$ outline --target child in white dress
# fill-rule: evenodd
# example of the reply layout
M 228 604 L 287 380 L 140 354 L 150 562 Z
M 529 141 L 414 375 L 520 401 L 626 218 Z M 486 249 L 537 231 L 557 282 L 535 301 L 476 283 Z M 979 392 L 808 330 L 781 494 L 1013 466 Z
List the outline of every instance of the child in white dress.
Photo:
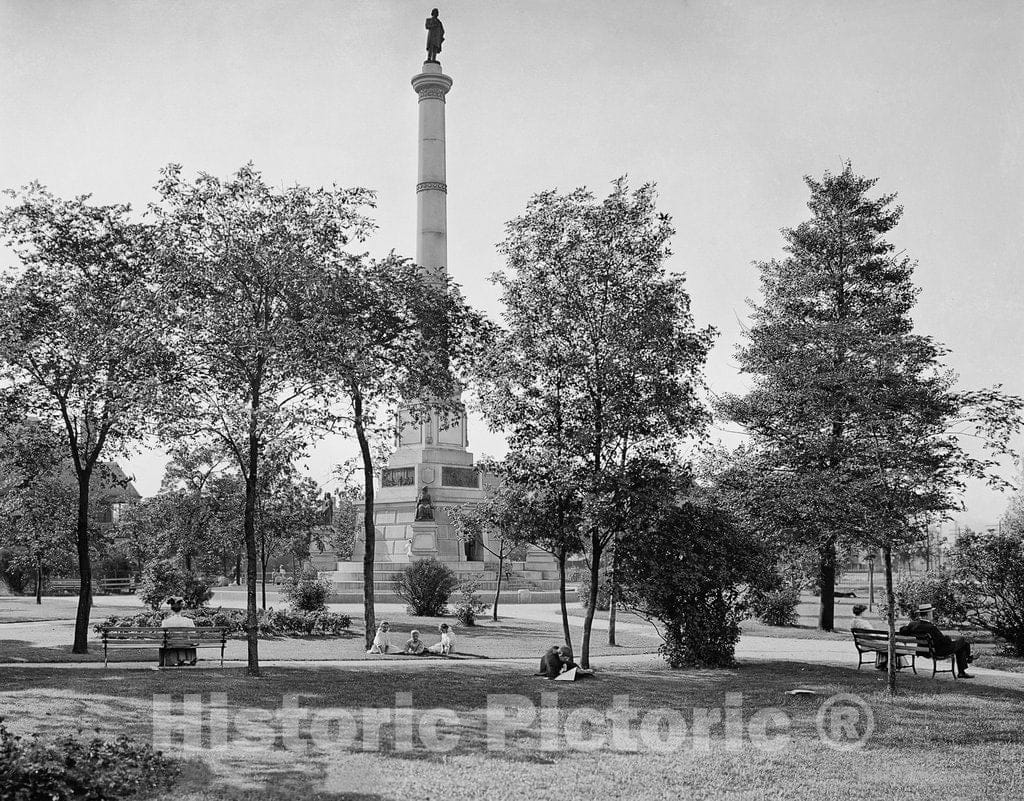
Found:
M 454 648 L 455 640 L 451 629 L 447 623 L 443 623 L 439 625 L 440 638 L 440 642 L 431 646 L 427 650 L 431 653 L 446 656 L 454 652 Z
M 384 621 L 379 626 L 370 649 L 367 652 L 367 654 L 386 654 L 392 651 L 389 635 L 389 631 L 390 627 L 388 622 Z

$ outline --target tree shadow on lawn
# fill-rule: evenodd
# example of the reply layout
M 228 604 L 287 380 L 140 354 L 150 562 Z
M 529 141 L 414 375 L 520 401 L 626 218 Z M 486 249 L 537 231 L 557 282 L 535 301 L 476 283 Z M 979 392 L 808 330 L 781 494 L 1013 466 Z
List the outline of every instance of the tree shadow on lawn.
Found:
M 10 705 L 36 698 L 48 714 L 63 713 L 68 706 L 88 705 L 99 711 L 124 705 L 150 720 L 154 696 L 169 694 L 180 701 L 183 694 L 226 693 L 231 707 L 281 708 L 285 695 L 301 695 L 301 707 L 355 709 L 395 705 L 395 693 L 411 693 L 415 709 L 451 708 L 458 712 L 486 709 L 489 698 L 500 695 L 520 695 L 539 705 L 542 693 L 555 693 L 561 710 L 582 707 L 608 708 L 614 696 L 629 696 L 632 705 L 642 708 L 665 707 L 679 709 L 723 706 L 727 693 L 741 693 L 745 710 L 771 706 L 799 713 L 806 707 L 815 711 L 824 699 L 841 692 L 861 695 L 875 707 L 896 709 L 909 723 L 959 715 L 964 710 L 1011 708 L 1019 715 L 1024 709 L 1024 690 L 900 675 L 900 695 L 892 702 L 885 694 L 884 677 L 853 669 L 788 662 L 746 662 L 731 670 L 671 670 L 660 664 L 617 665 L 598 671 L 595 677 L 573 683 L 554 682 L 532 675 L 532 667 L 477 663 L 456 665 L 442 659 L 407 671 L 397 666 L 376 672 L 361 666 L 293 668 L 264 668 L 261 678 L 248 678 L 243 668 L 166 671 L 118 669 L 89 670 L 4 667 L 0 672 L 0 692 Z M 792 696 L 787 693 L 796 688 L 812 688 L 814 696 Z
M 47 645 L 33 640 L 0 638 L 0 664 L 35 663 L 88 663 L 103 662 L 103 645 L 90 640 L 90 652 L 86 654 L 72 654 L 72 644 Z M 110 662 L 122 661 L 127 662 L 140 662 L 152 661 L 155 666 L 157 661 L 155 649 L 149 648 L 136 649 L 120 647 L 110 653 Z

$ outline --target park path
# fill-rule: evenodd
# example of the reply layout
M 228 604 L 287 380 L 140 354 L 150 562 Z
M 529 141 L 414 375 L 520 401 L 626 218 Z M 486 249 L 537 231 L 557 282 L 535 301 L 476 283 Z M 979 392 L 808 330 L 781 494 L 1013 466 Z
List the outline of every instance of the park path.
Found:
M 769 637 L 744 634 L 737 645 L 736 656 L 740 662 L 790 662 L 827 665 L 846 668 L 855 667 L 856 653 L 850 640 L 803 637 Z M 371 663 L 375 669 L 428 669 L 439 661 L 434 659 L 419 660 L 395 658 L 385 658 L 380 660 L 352 659 L 261 660 L 261 665 L 268 667 L 296 667 L 309 668 L 366 666 Z M 503 604 L 501 608 L 501 617 L 561 625 L 559 604 Z M 73 620 L 0 622 L 0 643 L 5 637 L 5 632 L 39 632 L 45 628 L 51 636 L 62 630 L 58 637 L 65 641 Z M 1024 691 L 1024 674 L 972 667 L 977 683 Z M 617 666 L 639 666 L 663 664 L 658 654 L 599 655 L 591 660 L 597 670 Z M 104 669 L 101 662 L 33 663 L 0 663 L 0 668 Z M 245 607 L 245 592 L 219 591 L 211 603 L 228 607 Z M 617 631 L 652 634 L 652 624 L 621 619 L 616 622 Z M 538 663 L 535 657 L 486 658 L 486 663 L 528 667 Z M 403 604 L 378 604 L 375 608 L 378 619 L 404 614 Z M 357 620 L 363 615 L 360 604 L 330 604 L 332 611 L 344 612 Z M 117 669 L 153 669 L 152 662 L 117 662 Z M 593 625 L 595 633 L 608 630 L 608 618 L 597 616 Z M 118 605 L 142 605 L 131 596 L 118 597 Z M 582 631 L 583 617 L 572 616 L 571 624 L 575 632 Z M 244 666 L 244 659 L 225 659 L 225 668 Z M 219 669 L 219 663 L 211 660 L 206 664 L 201 663 L 204 669 Z M 930 679 L 930 669 L 921 665 L 920 677 Z M 278 603 L 276 593 L 268 593 L 268 606 Z M 942 674 L 935 680 L 949 682 L 954 680 L 947 674 Z M 473 659 L 459 659 L 452 662 L 477 661 Z M 861 672 L 871 669 L 866 665 Z

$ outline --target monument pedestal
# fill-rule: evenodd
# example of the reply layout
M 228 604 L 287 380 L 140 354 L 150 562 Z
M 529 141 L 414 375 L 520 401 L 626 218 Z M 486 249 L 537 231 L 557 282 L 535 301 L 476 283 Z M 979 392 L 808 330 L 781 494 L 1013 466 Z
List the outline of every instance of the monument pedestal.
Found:
M 412 537 L 411 560 L 417 560 L 427 558 L 437 558 L 438 553 L 437 542 L 437 523 L 433 521 L 420 521 L 412 523 L 410 527 Z

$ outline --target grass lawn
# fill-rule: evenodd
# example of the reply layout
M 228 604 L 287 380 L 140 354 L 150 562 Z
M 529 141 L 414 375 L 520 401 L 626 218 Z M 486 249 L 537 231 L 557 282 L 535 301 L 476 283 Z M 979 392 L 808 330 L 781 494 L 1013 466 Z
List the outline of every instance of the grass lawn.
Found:
M 0 624 L 18 622 L 36 622 L 74 619 L 77 608 L 77 596 L 42 597 L 42 604 L 36 604 L 34 597 L 20 596 L 1 596 L 0 601 Z M 141 608 L 138 602 L 134 602 L 130 599 L 115 595 L 97 596 L 94 600 L 93 617 L 136 612 Z
M 534 678 L 527 671 L 483 663 L 431 662 L 412 669 L 355 667 L 266 669 L 263 677 L 249 680 L 241 670 L 149 671 L 6 667 L 0 670 L 0 704 L 8 726 L 19 733 L 97 729 L 105 737 L 124 732 L 145 742 L 153 741 L 153 695 L 168 694 L 179 703 L 184 694 L 226 693 L 231 720 L 226 747 L 204 749 L 188 758 L 180 781 L 160 799 L 242 801 L 439 798 L 517 799 L 539 795 L 562 799 L 628 798 L 763 799 L 1020 798 L 1024 782 L 1024 692 L 901 675 L 902 696 L 889 702 L 879 677 L 841 668 L 783 663 L 747 663 L 733 671 L 671 671 L 661 666 L 621 667 L 571 685 Z M 573 745 L 607 733 L 603 723 L 593 730 L 579 722 L 608 711 L 617 695 L 641 715 L 655 709 L 675 709 L 691 735 L 703 709 L 731 705 L 744 723 L 759 709 L 773 707 L 789 721 L 786 729 L 777 717 L 770 732 L 789 736 L 778 751 L 762 750 L 747 742 L 731 748 L 720 723 L 709 723 L 708 738 L 684 736 L 670 753 L 622 751 L 607 744 L 589 753 L 564 745 L 549 751 L 535 723 L 511 735 L 500 748 L 485 720 L 489 693 L 517 694 L 540 706 L 542 692 L 558 694 L 547 699 L 555 738 L 570 730 Z M 406 748 L 394 723 L 382 725 L 378 746 L 366 732 L 327 727 L 328 718 L 347 720 L 338 710 L 349 710 L 361 723 L 363 707 L 390 708 L 399 692 L 411 693 L 414 720 L 428 708 L 450 708 L 460 723 L 441 730 L 457 739 L 446 754 L 428 746 L 417 727 Z M 823 701 L 836 693 L 855 693 L 871 708 L 875 728 L 861 751 L 836 751 L 820 741 L 815 720 Z M 212 715 L 207 707 L 206 717 L 193 713 L 178 722 L 193 733 L 202 721 L 208 737 Z M 301 696 L 296 712 L 282 714 L 285 695 Z M 786 692 L 796 687 L 812 688 L 817 695 L 793 697 Z M 504 714 L 492 697 L 492 711 Z
M 429 645 L 439 641 L 438 624 L 445 622 L 455 626 L 457 655 L 487 658 L 516 657 L 540 657 L 547 648 L 562 641 L 562 631 L 559 623 L 504 617 L 497 624 L 485 619 L 472 627 L 460 627 L 454 618 L 418 618 L 393 614 L 379 617 L 391 623 L 393 644 L 400 650 L 414 628 L 421 632 L 421 638 Z M 0 663 L 33 662 L 88 662 L 103 661 L 103 650 L 98 634 L 90 633 L 90 654 L 78 655 L 69 652 L 74 630 L 70 621 L 0 630 Z M 361 659 L 369 661 L 404 658 L 400 657 L 366 655 L 361 620 L 353 619 L 350 633 L 337 637 L 283 638 L 262 639 L 259 646 L 261 660 L 306 660 L 311 661 Z M 591 656 L 649 653 L 657 650 L 660 640 L 652 630 L 648 633 L 622 632 L 616 647 L 607 646 L 606 640 L 596 635 L 591 648 Z M 111 661 L 156 661 L 155 651 L 119 648 L 110 652 Z M 225 658 L 244 660 L 246 656 L 246 642 L 240 636 L 228 642 Z M 204 648 L 199 651 L 199 658 L 219 659 L 219 649 Z M 103 618 L 98 615 L 93 620 L 94 624 Z M 573 646 L 579 651 L 579 640 Z

